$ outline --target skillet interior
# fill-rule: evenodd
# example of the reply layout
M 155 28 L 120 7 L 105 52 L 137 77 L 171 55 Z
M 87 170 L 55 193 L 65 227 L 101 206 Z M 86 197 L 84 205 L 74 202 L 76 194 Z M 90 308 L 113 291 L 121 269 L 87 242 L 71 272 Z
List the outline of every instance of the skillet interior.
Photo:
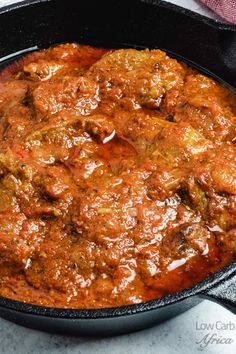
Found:
M 76 3 L 72 2 L 59 2 L 52 1 L 28 1 L 21 4 L 4 9 L 0 13 L 0 40 L 2 44 L 0 50 L 3 65 L 16 58 L 14 54 L 11 59 L 7 55 L 31 48 L 44 48 L 56 43 L 75 41 L 99 46 L 149 48 L 159 47 L 178 58 L 184 58 L 190 65 L 196 62 L 194 66 L 206 73 L 214 72 L 214 76 L 228 85 L 232 86 L 236 78 L 236 73 L 234 69 L 234 60 L 236 53 L 236 29 L 230 26 L 216 25 L 215 22 L 168 4 L 157 1 L 132 1 L 128 3 L 111 4 L 107 1 L 101 1 L 97 4 L 90 1 Z M 121 333 L 149 326 L 180 313 L 198 303 L 200 300 L 191 296 L 206 292 L 208 288 L 228 277 L 235 272 L 235 263 L 194 287 L 159 300 L 155 300 L 137 305 L 125 306 L 120 308 L 91 310 L 75 310 L 53 309 L 30 305 L 6 299 L 0 298 L 1 316 L 28 326 L 57 332 L 99 334 Z M 186 27 L 192 29 L 186 32 Z M 72 319 L 69 324 L 68 319 Z

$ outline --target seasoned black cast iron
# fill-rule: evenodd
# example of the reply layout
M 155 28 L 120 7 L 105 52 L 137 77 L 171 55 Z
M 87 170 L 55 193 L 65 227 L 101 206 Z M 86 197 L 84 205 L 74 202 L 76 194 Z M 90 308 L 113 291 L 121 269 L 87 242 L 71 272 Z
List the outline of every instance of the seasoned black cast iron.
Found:
M 26 51 L 41 48 L 46 48 L 53 44 L 64 42 L 76 42 L 107 47 L 137 47 L 162 48 L 171 54 L 205 70 L 225 83 L 236 88 L 236 27 L 219 24 L 214 21 L 178 7 L 158 0 L 129 0 L 123 1 L 101 0 L 97 1 L 89 0 L 34 0 L 3 8 L 0 12 L 0 59 L 0 63 L 4 65 Z M 200 302 L 202 297 L 218 302 L 236 314 L 236 262 L 194 287 L 160 299 L 139 304 L 109 309 L 87 310 L 54 309 L 27 304 L 0 297 L 0 316 L 25 326 L 42 330 L 66 334 L 93 335 L 108 335 L 125 333 L 151 326 L 185 311 Z

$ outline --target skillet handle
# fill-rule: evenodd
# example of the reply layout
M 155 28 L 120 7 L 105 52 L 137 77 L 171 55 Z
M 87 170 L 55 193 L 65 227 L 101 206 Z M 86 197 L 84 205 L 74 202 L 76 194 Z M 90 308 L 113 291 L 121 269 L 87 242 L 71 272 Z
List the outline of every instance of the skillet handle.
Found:
M 201 292 L 199 295 L 204 298 L 218 303 L 235 314 L 236 314 L 236 272 L 234 272 L 234 273 L 224 280 L 211 287 L 210 289 L 207 289 Z

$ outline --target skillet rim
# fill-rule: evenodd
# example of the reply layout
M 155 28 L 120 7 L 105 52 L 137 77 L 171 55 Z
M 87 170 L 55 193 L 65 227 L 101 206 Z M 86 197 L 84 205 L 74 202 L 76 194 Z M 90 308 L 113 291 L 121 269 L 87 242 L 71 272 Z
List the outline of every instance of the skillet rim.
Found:
M 236 275 L 236 260 L 235 260 L 218 272 L 215 273 L 205 279 L 201 282 L 191 287 L 175 293 L 165 296 L 165 297 L 135 304 L 117 307 L 108 308 L 88 309 L 58 308 L 41 306 L 15 300 L 0 296 L 0 310 L 3 308 L 15 311 L 19 313 L 43 317 L 47 317 L 57 319 L 65 319 L 80 320 L 113 318 L 129 316 L 163 308 L 169 305 L 173 305 L 194 296 L 204 297 L 207 293 L 210 290 L 219 284 Z M 174 4 L 160 0 L 139 0 L 140 2 L 152 5 L 157 5 L 166 9 L 169 9 L 203 23 L 218 30 L 236 32 L 236 26 L 220 22 Z M 18 3 L 11 4 L 0 8 L 0 16 L 12 11 L 29 6 L 33 6 L 40 3 L 51 2 L 56 0 L 25 0 Z
M 224 30 L 236 32 L 236 26 L 229 23 L 225 23 L 208 17 L 204 15 L 197 13 L 191 10 L 175 4 L 171 3 L 167 1 L 159 0 L 135 0 L 145 4 L 156 5 L 185 15 L 196 20 L 204 23 L 216 29 L 220 30 Z M 0 16 L 5 13 L 29 6 L 33 6 L 37 4 L 44 3 L 49 3 L 56 0 L 20 0 L 19 2 L 0 7 Z

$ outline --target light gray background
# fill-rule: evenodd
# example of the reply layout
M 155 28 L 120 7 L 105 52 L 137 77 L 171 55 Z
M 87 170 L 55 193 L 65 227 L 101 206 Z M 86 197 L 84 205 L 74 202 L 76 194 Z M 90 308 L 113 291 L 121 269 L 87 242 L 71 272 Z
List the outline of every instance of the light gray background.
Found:
M 0 354 L 30 354 L 34 353 L 51 354 L 89 354 L 93 353 L 100 354 L 144 354 L 190 354 L 201 353 L 200 345 L 196 343 L 201 340 L 207 334 L 211 335 L 217 332 L 218 338 L 232 338 L 233 344 L 210 344 L 202 350 L 203 353 L 212 354 L 236 354 L 236 330 L 202 331 L 196 329 L 196 325 L 199 327 L 202 323 L 215 324 L 218 320 L 225 324 L 231 322 L 236 326 L 236 317 L 220 306 L 207 301 L 205 301 L 186 313 L 176 318 L 150 329 L 124 336 L 100 339 L 92 338 L 72 338 L 42 333 L 21 327 L 0 319 Z M 194 11 L 216 18 L 213 14 L 194 0 L 171 0 L 170 2 L 192 9 Z M 15 0 L 0 0 L 0 6 L 16 2 Z

